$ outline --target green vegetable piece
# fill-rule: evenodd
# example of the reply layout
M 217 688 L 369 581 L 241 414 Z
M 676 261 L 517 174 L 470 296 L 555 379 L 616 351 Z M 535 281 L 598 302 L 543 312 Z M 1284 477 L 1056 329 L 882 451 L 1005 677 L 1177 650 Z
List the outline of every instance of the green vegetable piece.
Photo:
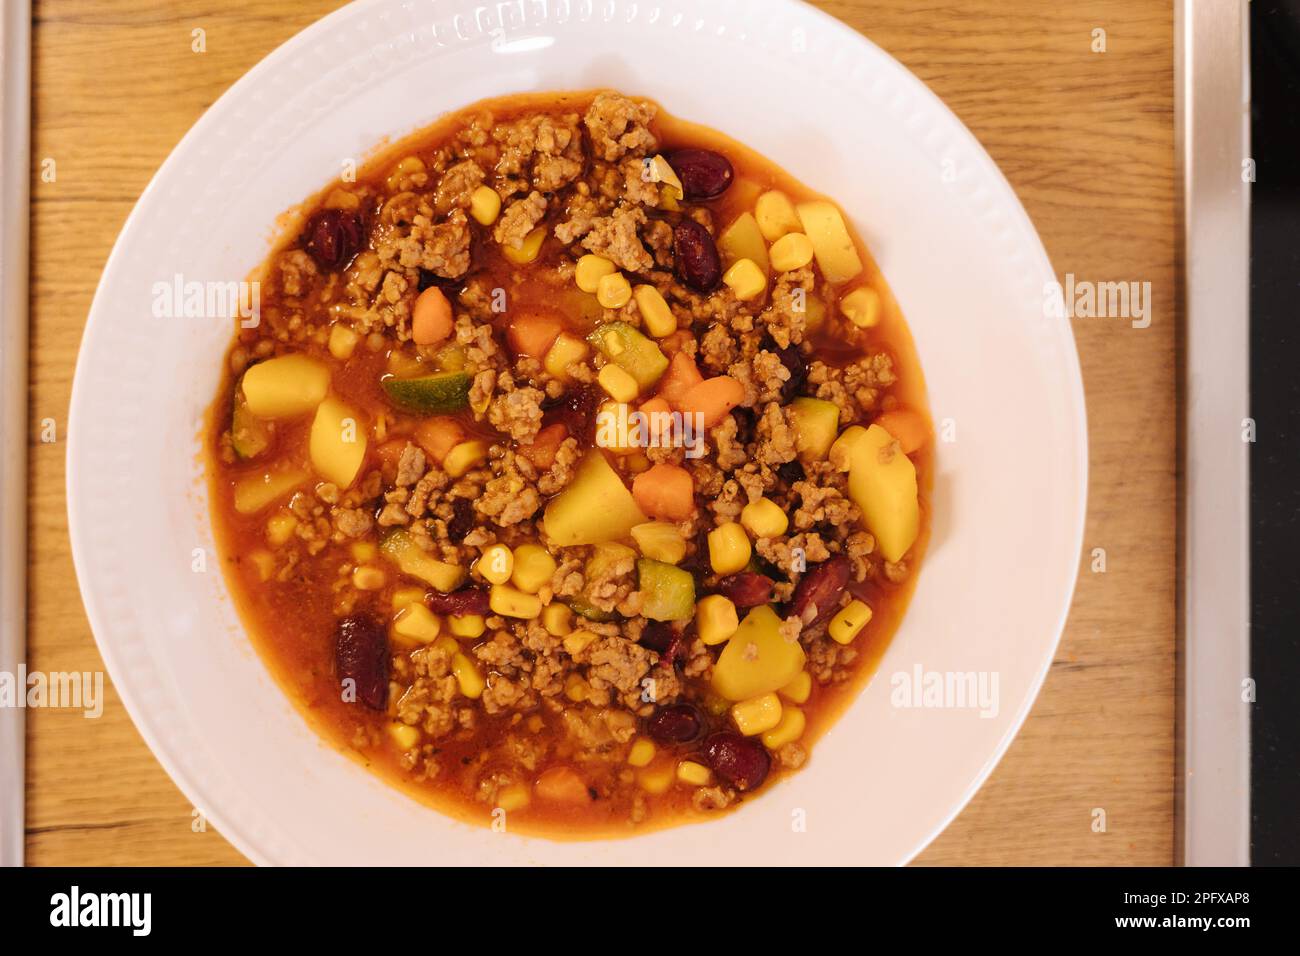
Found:
M 670 362 L 655 343 L 626 322 L 617 321 L 602 324 L 588 335 L 588 340 L 605 358 L 621 367 L 633 377 L 642 391 L 654 384 L 667 369 Z
M 270 423 L 253 415 L 249 410 L 242 389 L 242 376 L 234 391 L 231 427 L 231 438 L 233 450 L 239 458 L 245 460 L 253 458 L 262 453 L 270 445 L 272 432 Z
M 639 589 L 643 597 L 642 614 L 652 620 L 665 621 L 687 620 L 693 616 L 695 611 L 695 590 L 693 577 L 689 572 L 669 564 L 651 559 L 642 558 L 637 561 Z
M 614 615 L 594 606 L 579 595 L 565 599 L 564 603 L 576 614 L 588 620 L 599 622 L 608 622 L 614 620 Z
M 452 413 L 467 408 L 472 376 L 466 371 L 449 371 L 413 378 L 384 378 L 381 384 L 388 398 L 396 405 L 406 410 L 422 414 Z

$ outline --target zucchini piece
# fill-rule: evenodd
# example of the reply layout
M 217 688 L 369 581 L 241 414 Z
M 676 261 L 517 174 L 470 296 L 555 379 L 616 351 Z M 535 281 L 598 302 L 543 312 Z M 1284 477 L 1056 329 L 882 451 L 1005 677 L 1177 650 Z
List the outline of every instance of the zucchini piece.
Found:
M 643 393 L 659 379 L 668 368 L 669 361 L 655 343 L 626 322 L 617 321 L 602 324 L 588 335 L 588 340 L 605 358 L 627 371 L 635 380 Z
M 380 382 L 389 400 L 403 409 L 422 414 L 436 414 L 456 412 L 467 408 L 472 376 L 466 371 L 449 371 L 408 379 L 386 378 Z
M 567 599 L 563 602 L 576 614 L 588 620 L 599 622 L 608 622 L 614 620 L 615 616 L 613 613 L 604 611 L 596 607 L 580 596 L 575 596 Z
M 641 557 L 637 562 L 638 578 L 638 587 L 643 597 L 642 615 L 655 621 L 673 621 L 690 619 L 695 614 L 695 593 L 694 580 L 690 572 L 660 561 Z
M 242 461 L 256 457 L 270 446 L 272 435 L 272 427 L 270 423 L 253 415 L 249 409 L 242 391 L 242 375 L 234 390 L 230 432 L 233 450 Z
M 443 593 L 451 593 L 466 579 L 465 569 L 433 558 L 419 546 L 407 531 L 397 528 L 385 536 L 380 544 L 380 550 L 399 567 L 402 572 L 424 581 Z

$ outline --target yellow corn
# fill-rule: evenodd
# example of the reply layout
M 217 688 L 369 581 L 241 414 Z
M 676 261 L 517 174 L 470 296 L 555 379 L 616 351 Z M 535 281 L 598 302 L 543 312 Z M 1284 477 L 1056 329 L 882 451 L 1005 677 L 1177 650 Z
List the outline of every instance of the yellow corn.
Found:
M 549 582 L 557 569 L 557 564 L 554 558 L 540 545 L 528 543 L 518 546 L 514 552 L 514 568 L 511 578 L 512 583 L 525 593 L 536 594 Z
M 341 361 L 345 361 L 351 357 L 359 340 L 358 334 L 349 327 L 338 323 L 332 326 L 328 341 L 328 349 L 333 356 Z
M 541 618 L 544 629 L 553 636 L 564 636 L 570 633 L 572 629 L 571 623 L 572 613 L 571 608 L 557 602 L 552 602 L 543 609 Z
M 677 211 L 680 209 L 679 194 L 670 186 L 666 184 L 661 184 L 659 190 L 659 195 L 658 208 L 668 211 Z
M 267 581 L 270 577 L 274 569 L 274 557 L 270 552 L 263 549 L 259 549 L 251 553 L 249 557 L 253 564 L 257 572 L 259 580 L 263 581 Z
M 400 191 L 405 185 L 404 181 L 415 175 L 426 171 L 425 165 L 417 156 L 409 156 L 404 158 L 395 166 L 386 179 L 386 185 L 389 192 L 394 193 Z
M 462 694 L 471 699 L 478 699 L 482 694 L 486 686 L 485 680 L 475 663 L 463 653 L 456 653 L 452 659 L 452 672 L 456 679 Z
M 536 260 L 539 254 L 546 235 L 546 227 L 537 227 L 525 236 L 520 247 L 516 248 L 508 244 L 503 244 L 501 248 L 502 254 L 511 262 L 518 265 L 528 264 Z
M 610 362 L 603 366 L 598 374 L 597 379 L 602 388 L 616 401 L 626 403 L 633 401 L 639 393 L 639 388 L 635 378 L 620 366 Z
M 589 346 L 581 339 L 561 332 L 545 355 L 543 364 L 546 372 L 555 378 L 563 380 L 568 377 L 566 370 L 569 365 L 583 361 L 590 352 Z
M 447 619 L 448 628 L 451 634 L 458 638 L 474 639 L 480 636 L 486 631 L 486 623 L 482 615 L 470 614 L 468 615 L 450 615 Z
M 601 256 L 593 254 L 584 254 L 577 262 L 575 268 L 575 282 L 582 291 L 589 293 L 596 293 L 601 279 L 616 272 L 616 268 L 610 260 Z
M 492 225 L 498 217 L 502 203 L 499 194 L 493 189 L 485 185 L 477 187 L 470 195 L 470 214 L 476 221 L 485 226 Z
M 514 556 L 510 548 L 503 544 L 494 544 L 483 551 L 476 565 L 477 569 L 481 576 L 493 584 L 504 584 L 510 581 L 515 561 Z
M 745 301 L 754 299 L 762 295 L 767 285 L 767 277 L 761 268 L 750 259 L 739 259 L 723 274 L 722 282 L 731 288 L 738 299 Z
M 567 698 L 574 702 L 581 703 L 586 699 L 589 686 L 583 677 L 575 673 L 571 673 L 566 679 L 564 691 Z
M 396 590 L 392 596 L 392 606 L 394 610 L 401 610 L 412 604 L 422 604 L 426 593 L 423 588 L 409 587 Z
M 486 461 L 488 449 L 486 442 L 479 440 L 469 440 L 457 444 L 447 454 L 443 463 L 443 469 L 451 478 L 459 478 L 470 470 Z
M 492 611 L 498 615 L 523 619 L 534 619 L 540 616 L 542 609 L 541 600 L 535 595 L 528 594 L 506 584 L 494 584 L 490 592 L 490 606 Z
M 620 309 L 630 301 L 632 293 L 631 286 L 627 278 L 620 273 L 613 273 L 600 278 L 597 287 L 596 295 L 598 303 L 604 308 L 613 309 Z
M 629 532 L 644 557 L 674 565 L 684 559 L 686 550 L 686 540 L 676 525 L 661 521 L 655 521 L 633 526 Z
M 401 722 L 393 722 L 388 725 L 388 733 L 400 751 L 407 751 L 418 745 L 420 738 L 420 730 L 416 727 Z
M 378 553 L 377 549 L 373 543 L 368 541 L 357 541 L 352 544 L 350 550 L 354 560 L 360 563 L 365 563 L 374 559 Z
M 805 714 L 798 707 L 788 707 L 783 710 L 779 723 L 770 730 L 760 735 L 763 745 L 770 750 L 776 750 L 785 745 L 799 739 L 803 734 L 806 724 Z
M 268 543 L 274 546 L 278 546 L 287 542 L 292 535 L 298 523 L 296 518 L 292 513 L 282 512 L 271 517 L 267 523 L 266 535 Z
M 749 539 L 743 527 L 735 522 L 727 522 L 709 533 L 707 537 L 711 566 L 716 573 L 725 575 L 735 573 L 744 569 L 750 560 L 752 549 Z
M 663 296 L 654 286 L 643 284 L 635 288 L 633 295 L 644 324 L 651 335 L 657 338 L 666 336 L 676 331 L 677 327 L 676 319 Z
M 812 683 L 811 674 L 807 671 L 803 671 L 778 691 L 780 695 L 795 704 L 805 704 L 811 695 Z
M 711 773 L 707 767 L 694 761 L 684 760 L 678 763 L 676 770 L 676 776 L 679 781 L 690 786 L 707 786 L 711 781 Z
M 698 636 L 705 645 L 716 645 L 722 643 L 732 636 L 739 627 L 738 613 L 734 603 L 723 595 L 713 594 L 700 599 L 696 608 L 696 623 Z
M 771 266 L 777 272 L 785 272 L 803 268 L 812 261 L 814 253 L 813 245 L 806 235 L 801 232 L 790 232 L 776 240 L 771 246 L 769 252 Z
M 497 807 L 509 813 L 526 808 L 530 802 L 531 796 L 529 788 L 522 784 L 514 784 L 501 789 L 497 796 Z
M 370 566 L 362 566 L 354 569 L 352 576 L 353 585 L 359 590 L 373 591 L 381 589 L 386 582 L 386 576 L 381 569 Z
M 849 644 L 872 618 L 872 609 L 862 601 L 855 599 L 834 616 L 827 627 L 828 634 L 840 644 Z
M 428 643 L 438 637 L 441 629 L 441 621 L 423 603 L 413 603 L 408 605 L 399 612 L 393 623 L 393 631 L 400 635 L 422 643 Z
M 773 538 L 784 534 L 788 528 L 788 516 L 775 502 L 767 498 L 761 498 L 748 504 L 741 510 L 740 523 L 756 538 Z
M 656 750 L 654 743 L 646 738 L 639 738 L 633 744 L 629 751 L 627 762 L 631 766 L 640 768 L 648 765 L 654 757 Z
M 443 635 L 432 643 L 431 647 L 444 653 L 450 658 L 459 652 L 459 646 L 454 638 L 449 635 Z
M 579 630 L 571 633 L 564 637 L 563 645 L 567 653 L 575 657 L 579 654 L 595 640 L 597 635 L 589 631 Z
M 845 295 L 840 302 L 840 309 L 850 320 L 855 325 L 861 327 L 873 327 L 879 322 L 880 314 L 880 298 L 878 293 L 870 287 L 863 286 Z
M 742 735 L 751 736 L 761 734 L 777 726 L 782 717 L 782 707 L 776 693 L 769 693 L 734 704 L 731 709 L 732 718 Z
M 774 190 L 761 194 L 756 201 L 754 214 L 760 230 L 767 242 L 773 242 L 790 232 L 801 231 L 802 224 L 790 199 L 782 192 Z
M 665 793 L 671 785 L 675 775 L 673 764 L 666 763 L 656 768 L 647 767 L 640 770 L 636 777 L 638 785 L 649 794 L 656 795 Z

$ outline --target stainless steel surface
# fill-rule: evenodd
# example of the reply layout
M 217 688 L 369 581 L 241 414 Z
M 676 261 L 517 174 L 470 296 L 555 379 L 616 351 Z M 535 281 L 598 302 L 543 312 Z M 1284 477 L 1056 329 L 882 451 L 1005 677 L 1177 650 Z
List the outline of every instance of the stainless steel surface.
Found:
M 1177 143 L 1182 174 L 1185 316 L 1183 528 L 1177 824 L 1180 862 L 1190 865 L 1245 865 L 1249 864 L 1250 804 L 1249 704 L 1243 700 L 1243 682 L 1249 678 L 1249 493 L 1248 446 L 1241 436 L 1249 411 L 1249 187 L 1242 166 L 1249 158 L 1248 20 L 1246 0 L 1180 0 L 1175 12 Z
M 0 399 L 0 454 L 4 455 L 0 475 L 0 671 L 16 677 L 26 652 L 26 486 L 27 462 L 28 263 L 30 0 L 0 0 Z M 20 707 L 0 707 L 0 865 L 22 865 L 24 848 L 24 710 Z

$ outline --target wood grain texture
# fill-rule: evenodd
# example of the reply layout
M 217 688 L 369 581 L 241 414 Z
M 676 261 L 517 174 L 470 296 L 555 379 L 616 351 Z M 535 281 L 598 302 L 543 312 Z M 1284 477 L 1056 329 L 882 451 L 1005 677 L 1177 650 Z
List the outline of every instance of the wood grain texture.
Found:
M 1009 178 L 1042 236 L 1057 272 L 1095 281 L 1150 281 L 1154 306 L 1152 326 L 1136 330 L 1118 318 L 1074 320 L 1087 394 L 1091 448 L 1090 507 L 1073 612 L 1043 692 L 1007 756 L 964 812 L 919 858 L 926 864 L 1171 864 L 1173 857 L 1173 782 L 1175 570 L 1175 175 L 1173 145 L 1172 13 L 1162 0 L 1088 0 L 1066 5 L 1032 0 L 973 0 L 959 5 L 912 0 L 831 0 L 818 5 L 866 34 L 926 81 L 973 131 Z M 102 666 L 80 602 L 68 546 L 64 489 L 64 430 L 78 342 L 100 271 L 131 205 L 175 143 L 220 93 L 280 43 L 339 4 L 322 0 L 243 0 L 214 7 L 185 0 L 160 6 L 149 0 L 40 0 L 35 4 L 32 265 L 29 668 L 41 670 L 101 670 Z M 27 853 L 32 865 L 239 864 L 244 858 L 212 830 L 195 827 L 190 806 L 151 755 L 110 689 L 102 718 L 90 721 L 71 711 L 28 711 Z M 1091 573 L 1087 554 L 1105 548 L 1107 573 Z M 191 52 L 191 31 L 206 30 L 207 53 Z M 1091 52 L 1095 28 L 1106 30 L 1107 53 Z M 45 418 L 57 425 L 57 442 L 39 440 Z M 1106 811 L 1107 833 L 1093 832 L 1093 809 Z M 55 160 L 57 180 L 41 181 L 40 163 Z

